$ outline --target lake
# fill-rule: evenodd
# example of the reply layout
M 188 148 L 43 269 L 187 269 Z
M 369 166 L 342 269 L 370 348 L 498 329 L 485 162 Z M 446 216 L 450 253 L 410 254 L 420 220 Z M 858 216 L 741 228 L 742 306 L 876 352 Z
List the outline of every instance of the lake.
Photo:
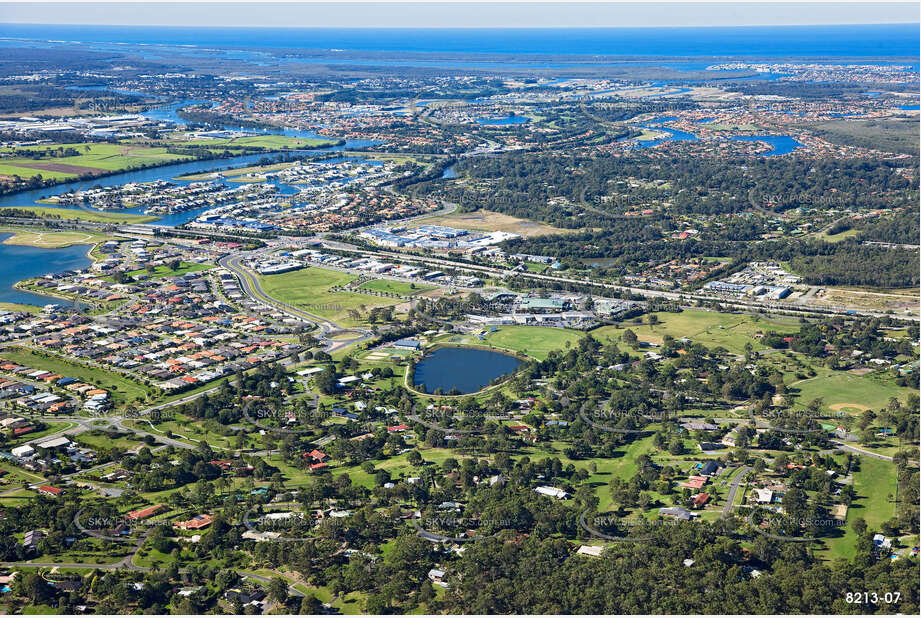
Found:
M 494 378 L 515 372 L 523 361 L 513 356 L 489 350 L 474 348 L 452 347 L 442 347 L 428 354 L 415 366 L 414 386 L 425 385 L 427 392 L 431 393 L 440 388 L 446 394 L 455 388 L 463 394 L 473 393 L 489 385 Z
M 13 234 L 0 234 L 0 302 L 7 302 L 43 306 L 50 303 L 64 304 L 69 301 L 15 289 L 13 285 L 22 280 L 51 273 L 87 268 L 93 261 L 87 254 L 93 245 L 74 245 L 66 248 L 48 249 L 26 246 L 1 244 Z

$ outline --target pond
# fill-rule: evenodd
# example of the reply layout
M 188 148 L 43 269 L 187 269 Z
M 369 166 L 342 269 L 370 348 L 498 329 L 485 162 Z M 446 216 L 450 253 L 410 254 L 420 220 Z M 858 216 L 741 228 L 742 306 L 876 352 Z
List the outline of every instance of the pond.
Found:
M 485 349 L 456 347 L 442 347 L 426 355 L 415 367 L 414 386 L 424 385 L 427 392 L 431 393 L 438 389 L 447 394 L 455 388 L 462 394 L 473 393 L 489 385 L 493 379 L 516 371 L 523 361 L 510 355 Z

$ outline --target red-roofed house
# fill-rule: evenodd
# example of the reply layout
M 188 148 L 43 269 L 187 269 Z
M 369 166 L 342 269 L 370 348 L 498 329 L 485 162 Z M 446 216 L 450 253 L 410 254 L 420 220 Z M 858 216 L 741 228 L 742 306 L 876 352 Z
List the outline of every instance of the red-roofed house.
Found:
M 39 493 L 50 496 L 56 497 L 62 494 L 63 490 L 59 488 L 47 485 L 43 485 L 38 488 Z
M 162 504 L 158 504 L 153 506 L 142 509 L 130 511 L 127 515 L 127 519 L 139 520 L 144 519 L 159 512 L 166 507 Z

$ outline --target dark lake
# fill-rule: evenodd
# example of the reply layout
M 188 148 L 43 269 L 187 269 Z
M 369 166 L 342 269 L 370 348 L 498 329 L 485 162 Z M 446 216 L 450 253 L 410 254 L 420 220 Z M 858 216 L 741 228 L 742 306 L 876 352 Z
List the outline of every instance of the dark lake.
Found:
M 493 351 L 474 348 L 444 347 L 427 354 L 415 367 L 414 386 L 425 385 L 427 392 L 431 393 L 440 388 L 445 395 L 454 388 L 465 394 L 475 392 L 489 385 L 494 378 L 514 372 L 523 363 L 517 357 Z

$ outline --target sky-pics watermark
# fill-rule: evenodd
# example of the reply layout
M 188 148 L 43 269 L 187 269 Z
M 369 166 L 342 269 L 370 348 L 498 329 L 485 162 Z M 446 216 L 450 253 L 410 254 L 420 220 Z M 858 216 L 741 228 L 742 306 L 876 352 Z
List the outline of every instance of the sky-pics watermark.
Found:
M 823 420 L 837 420 L 837 417 L 831 417 L 823 413 L 810 410 L 767 410 L 757 415 L 767 421 L 767 426 L 762 428 L 784 433 L 804 435 L 824 433 L 826 430 L 820 427 L 813 427 L 801 428 L 778 425 L 778 421 L 789 421 L 793 423 L 813 422 L 817 423 Z M 748 418 L 757 425 L 757 420 L 754 411 L 750 409 Z
M 798 542 L 809 542 L 818 541 L 820 537 L 814 536 L 783 534 L 794 529 L 817 530 L 841 528 L 846 525 L 846 520 L 831 517 L 805 518 L 786 517 L 773 513 L 768 517 L 761 516 L 759 522 L 755 523 L 756 512 L 752 512 L 746 520 L 758 534 L 776 540 Z M 779 530 L 780 534 L 770 531 L 775 529 Z M 764 527 L 765 522 L 769 525 Z
M 421 538 L 434 542 L 464 543 L 495 536 L 506 530 L 517 530 L 522 522 L 517 522 L 511 519 L 499 519 L 468 517 L 448 514 L 412 519 L 412 524 Z
M 88 536 L 108 541 L 124 543 L 134 542 L 137 540 L 131 538 L 130 533 L 135 530 L 144 530 L 145 534 L 156 527 L 170 526 L 169 522 L 162 520 L 150 520 L 145 518 L 97 513 L 91 513 L 82 508 L 74 517 L 74 525 L 79 531 Z
M 580 516 L 579 521 L 580 527 L 593 537 L 616 542 L 637 542 L 644 543 L 653 541 L 655 537 L 653 529 L 681 525 L 685 523 L 676 519 L 649 519 L 639 516 L 620 517 L 612 514 L 591 515 L 589 511 L 585 511 Z
M 312 540 L 312 537 L 302 536 L 303 532 L 308 526 L 312 527 L 312 519 L 308 520 L 308 515 L 302 512 L 292 511 L 257 514 L 254 512 L 260 507 L 254 506 L 246 511 L 242 518 L 242 522 L 250 537 L 258 541 L 279 542 L 302 542 Z
M 317 411 L 286 409 L 270 405 L 263 401 L 251 400 L 242 407 L 242 418 L 249 423 L 267 432 L 297 435 L 311 432 L 310 426 L 325 416 L 331 416 L 330 414 Z
M 654 411 L 646 413 L 639 413 L 632 411 L 625 411 L 600 408 L 590 409 L 583 408 L 579 414 L 580 418 L 594 428 L 607 432 L 627 434 L 646 434 L 655 431 L 644 426 L 649 424 L 668 421 L 672 418 L 664 411 Z M 625 428 L 624 424 L 629 425 Z
M 423 410 L 407 417 L 412 421 L 418 423 L 430 429 L 434 429 L 443 432 L 447 435 L 472 435 L 481 434 L 486 432 L 485 428 L 469 428 L 465 429 L 452 427 L 448 425 L 455 423 L 456 419 L 451 412 L 439 410 L 436 408 Z

